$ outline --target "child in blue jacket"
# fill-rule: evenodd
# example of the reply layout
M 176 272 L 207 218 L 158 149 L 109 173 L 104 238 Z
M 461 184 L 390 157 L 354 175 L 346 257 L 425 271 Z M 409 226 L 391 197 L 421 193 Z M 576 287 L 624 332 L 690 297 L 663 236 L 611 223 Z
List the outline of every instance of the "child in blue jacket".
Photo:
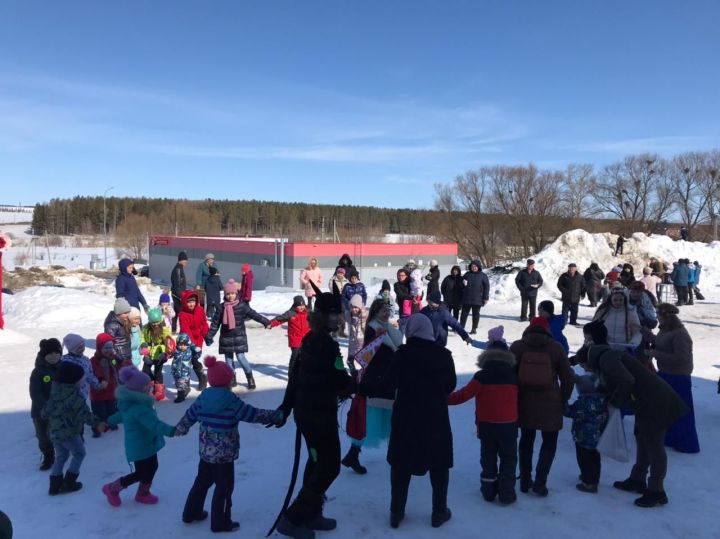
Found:
M 205 520 L 209 514 L 203 508 L 208 489 L 215 483 L 215 490 L 212 501 L 211 512 L 211 531 L 216 532 L 234 531 L 240 524 L 231 520 L 232 493 L 234 488 L 234 461 L 239 457 L 239 434 L 237 426 L 239 421 L 281 426 L 284 417 L 281 411 L 257 409 L 245 403 L 231 391 L 234 372 L 225 362 L 218 362 L 214 356 L 207 356 L 204 361 L 210 386 L 198 398 L 187 411 L 175 428 L 178 435 L 185 435 L 195 422 L 200 422 L 199 445 L 200 460 L 197 475 L 187 498 L 182 517 L 184 522 L 188 523 Z
M 176 339 L 176 349 L 174 353 L 171 365 L 171 373 L 175 381 L 177 392 L 174 402 L 179 403 L 184 401 L 190 390 L 190 376 L 193 366 L 193 362 L 198 360 L 202 351 L 192 343 L 189 336 L 185 333 L 180 333 Z

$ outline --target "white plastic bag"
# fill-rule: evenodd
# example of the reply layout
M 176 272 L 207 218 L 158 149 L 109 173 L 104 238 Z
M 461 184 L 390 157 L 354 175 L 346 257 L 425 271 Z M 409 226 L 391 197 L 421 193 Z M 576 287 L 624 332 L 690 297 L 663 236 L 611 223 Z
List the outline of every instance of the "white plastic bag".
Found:
M 630 452 L 628 448 L 627 441 L 624 428 L 622 415 L 620 409 L 609 407 L 609 416 L 607 424 L 598 442 L 597 449 L 600 453 L 604 455 L 620 462 L 629 462 L 630 458 Z

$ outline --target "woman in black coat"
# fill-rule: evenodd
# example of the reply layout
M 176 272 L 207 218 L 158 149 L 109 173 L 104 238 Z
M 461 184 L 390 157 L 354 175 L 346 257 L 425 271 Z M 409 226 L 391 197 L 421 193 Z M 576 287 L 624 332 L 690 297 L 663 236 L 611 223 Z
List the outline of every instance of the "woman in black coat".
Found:
M 410 287 L 410 276 L 406 269 L 402 268 L 397 271 L 397 281 L 393 286 L 396 297 L 396 301 L 398 305 L 399 319 L 399 326 L 402 332 L 408 318 L 412 314 L 419 312 L 419 306 L 414 296 L 412 295 Z
M 482 272 L 481 263 L 477 260 L 473 260 L 470 265 L 468 270 L 463 277 L 464 285 L 462 300 L 462 312 L 460 322 L 464 330 L 469 312 L 472 311 L 472 328 L 469 334 L 476 334 L 479 321 L 481 307 L 485 305 L 489 298 L 489 281 L 486 275 Z
M 452 433 L 449 420 L 447 398 L 457 385 L 453 359 L 450 351 L 436 344 L 430 319 L 421 314 L 415 314 L 408 319 L 406 330 L 407 343 L 398 349 L 386 373 L 384 382 L 387 388 L 396 391 L 392 419 L 392 428 L 387 457 L 391 470 L 391 527 L 398 527 L 404 516 L 411 475 L 425 475 L 429 470 L 433 494 L 432 527 L 438 527 L 451 518 L 451 513 L 447 506 L 447 492 L 449 477 L 449 470 L 453 465 Z
M 432 260 L 430 263 L 430 269 L 428 273 L 425 277 L 428 282 L 427 289 L 427 296 L 434 291 L 439 291 L 439 283 L 440 273 L 437 260 Z
M 459 320 L 464 286 L 463 278 L 461 272 L 460 266 L 456 265 L 452 267 L 450 274 L 443 279 L 441 286 L 441 290 L 443 301 L 450 311 L 455 319 Z

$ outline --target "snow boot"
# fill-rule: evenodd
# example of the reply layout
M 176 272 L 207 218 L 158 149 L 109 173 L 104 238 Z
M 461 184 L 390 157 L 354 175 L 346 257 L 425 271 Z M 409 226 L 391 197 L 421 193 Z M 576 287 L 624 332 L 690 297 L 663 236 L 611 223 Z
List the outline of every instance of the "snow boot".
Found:
M 664 505 L 668 503 L 668 499 L 666 493 L 663 491 L 654 491 L 646 490 L 641 497 L 635 500 L 634 504 L 639 507 L 648 508 L 654 507 L 660 505 Z
M 213 533 L 224 532 L 231 532 L 237 530 L 240 526 L 239 522 L 235 521 L 227 521 L 229 522 L 219 525 L 211 525 L 211 530 Z
M 527 475 L 521 475 L 520 480 L 520 491 L 523 493 L 527 493 L 533 488 L 534 484 L 531 476 Z
M 65 493 L 74 492 L 79 490 L 83 487 L 82 483 L 77 481 L 78 475 L 79 474 L 67 472 L 65 475 L 60 492 Z
M 545 497 L 548 496 L 549 492 L 545 482 L 539 482 L 536 480 L 532 487 L 532 492 L 541 497 Z
M 186 392 L 183 390 L 178 390 L 177 393 L 176 397 L 173 402 L 176 403 L 180 403 L 184 401 L 186 397 Z
M 395 529 L 398 528 L 405 516 L 405 512 L 395 513 L 391 512 L 390 517 L 390 526 Z
M 493 502 L 498 494 L 498 486 L 499 486 L 497 478 L 481 478 L 481 492 L 484 499 L 488 502 Z
M 45 471 L 50 469 L 54 463 L 54 449 L 43 454 L 43 459 L 41 464 L 38 470 Z
M 367 473 L 367 468 L 361 465 L 359 459 L 359 455 L 361 451 L 361 447 L 353 444 L 350 448 L 347 454 L 341 461 L 342 465 L 350 468 L 357 473 L 362 475 Z
M 119 479 L 113 482 L 106 484 L 102 487 L 102 491 L 105 495 L 109 504 L 114 507 L 119 507 L 121 504 L 121 499 L 119 495 L 120 491 L 124 489 Z
M 443 524 L 451 519 L 452 514 L 449 508 L 446 508 L 442 510 L 433 511 L 431 518 L 431 523 L 432 527 L 437 528 Z
M 319 531 L 327 531 L 334 530 L 337 526 L 337 520 L 323 516 L 322 511 L 307 521 L 306 525 L 309 529 Z
M 63 482 L 63 475 L 49 475 L 49 489 L 48 494 L 52 496 L 56 495 L 60 493 Z
M 297 525 L 290 521 L 287 516 L 283 516 L 278 523 L 276 529 L 280 534 L 297 539 L 315 539 L 315 532 L 304 525 Z
M 184 523 L 189 523 L 203 521 L 207 519 L 208 515 L 208 511 L 203 510 L 199 515 L 192 516 L 190 515 L 183 514 L 182 519 Z
M 256 389 L 256 384 L 254 380 L 253 374 L 254 373 L 250 372 L 249 373 L 245 373 L 245 374 L 247 381 L 248 386 L 248 390 L 252 390 Z
M 623 481 L 616 481 L 613 483 L 613 487 L 623 491 L 644 494 L 647 486 L 645 481 L 629 478 Z
M 156 401 L 161 401 L 165 399 L 165 388 L 164 384 L 158 383 L 156 383 L 154 389 L 155 390 L 154 395 Z
M 156 504 L 159 500 L 159 498 L 151 493 L 150 490 L 151 483 L 140 483 L 136 494 L 135 499 L 139 503 L 151 505 Z
M 591 484 L 583 482 L 579 482 L 581 483 L 576 484 L 576 489 L 581 492 L 587 493 L 591 493 L 596 494 L 598 491 L 598 485 L 596 484 Z

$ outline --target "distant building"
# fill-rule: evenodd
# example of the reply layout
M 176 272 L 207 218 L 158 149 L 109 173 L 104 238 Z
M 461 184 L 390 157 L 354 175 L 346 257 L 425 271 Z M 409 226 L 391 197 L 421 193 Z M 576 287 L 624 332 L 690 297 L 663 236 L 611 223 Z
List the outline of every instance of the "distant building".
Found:
M 290 242 L 282 238 L 210 237 L 196 236 L 151 236 L 149 250 L 150 278 L 157 283 L 169 286 L 170 274 L 180 251 L 185 251 L 190 259 L 185 271 L 189 286 L 194 286 L 195 272 L 207 253 L 213 253 L 223 281 L 233 278 L 239 281 L 243 263 L 249 264 L 254 274 L 254 289 L 263 289 L 269 286 L 287 287 L 298 289 L 300 272 L 307 266 L 309 258 L 316 257 L 325 277 L 324 290 L 342 254 L 347 253 L 351 258 L 365 284 L 372 285 L 384 279 L 394 282 L 397 270 L 406 264 L 408 259 L 414 259 L 423 272 L 429 269 L 430 261 L 436 259 L 444 277 L 457 262 L 457 243 L 329 243 Z

